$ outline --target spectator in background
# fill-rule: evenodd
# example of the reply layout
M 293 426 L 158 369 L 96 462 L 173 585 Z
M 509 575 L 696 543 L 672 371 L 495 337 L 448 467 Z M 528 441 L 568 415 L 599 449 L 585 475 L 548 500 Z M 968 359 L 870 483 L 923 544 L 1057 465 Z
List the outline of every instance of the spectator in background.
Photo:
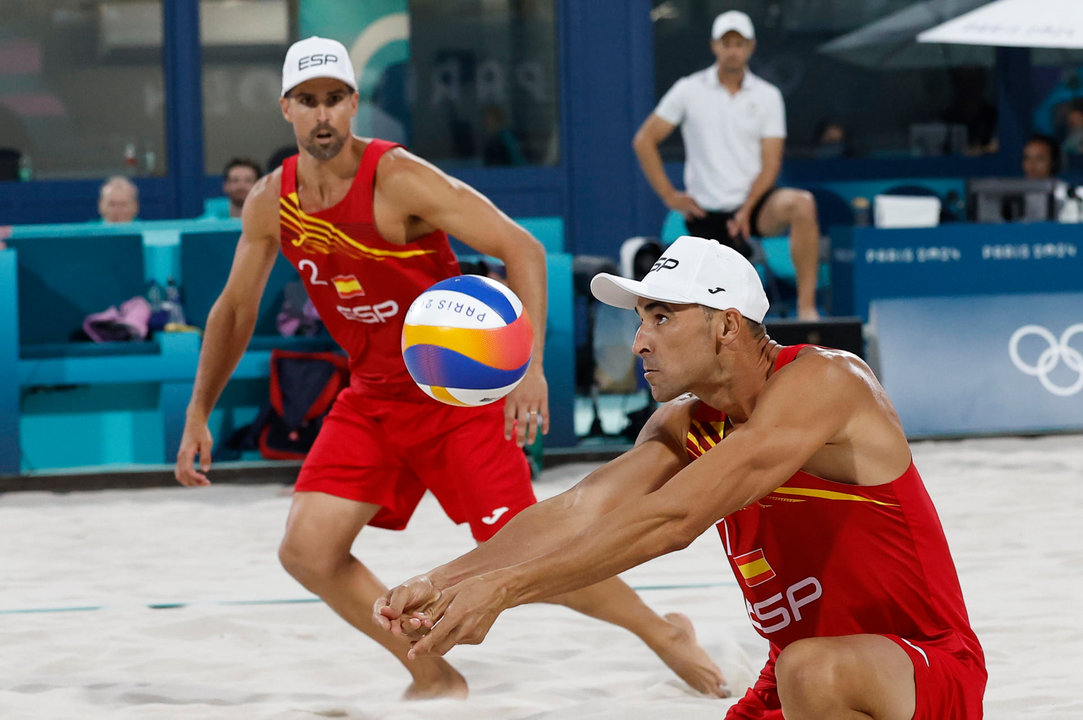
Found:
M 850 157 L 852 153 L 846 128 L 839 122 L 829 119 L 824 119 L 817 123 L 815 131 L 816 141 L 816 155 L 823 158 L 840 157 Z
M 815 200 L 808 191 L 775 187 L 781 168 L 786 132 L 784 103 L 780 90 L 750 72 L 747 64 L 755 48 L 755 32 L 750 18 L 742 12 L 730 11 L 718 15 L 712 26 L 710 49 L 718 61 L 712 66 L 678 80 L 635 134 L 633 146 L 646 179 L 667 207 L 683 214 L 689 234 L 715 240 L 750 255 L 749 237 L 773 236 L 789 230 L 791 254 L 796 271 L 797 313 L 801 320 L 814 320 L 819 317 L 815 302 L 820 235 Z M 676 190 L 666 175 L 658 146 L 680 124 L 686 152 L 684 180 L 686 191 Z
M 262 174 L 260 166 L 253 160 L 243 157 L 236 157 L 228 162 L 223 172 L 223 193 L 229 200 L 229 217 L 239 218 L 246 198 L 254 185 Z
M 487 166 L 520 166 L 526 164 L 517 140 L 509 128 L 503 111 L 499 105 L 491 104 L 484 108 L 484 120 L 485 138 L 483 146 L 483 164 Z
M 1023 149 L 1022 166 L 1022 171 L 1025 177 L 1032 179 L 1040 179 L 1053 178 L 1059 173 L 1060 163 L 1060 143 L 1051 136 L 1035 132 L 1028 140 Z
M 1063 144 L 1064 153 L 1083 154 L 1083 98 L 1076 98 L 1070 104 L 1064 119 L 1066 135 Z
M 138 214 L 139 209 L 138 196 L 138 189 L 132 181 L 123 176 L 112 176 L 101 186 L 99 198 L 99 213 L 104 223 L 125 223 L 133 221 Z

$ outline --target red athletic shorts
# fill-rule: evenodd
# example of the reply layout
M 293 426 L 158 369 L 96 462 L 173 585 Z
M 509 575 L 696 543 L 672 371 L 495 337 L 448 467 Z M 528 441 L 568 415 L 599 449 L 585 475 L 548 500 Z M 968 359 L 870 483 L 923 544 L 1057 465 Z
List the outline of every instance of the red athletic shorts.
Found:
M 931 643 L 905 640 L 895 635 L 884 635 L 905 650 L 914 666 L 916 690 L 916 709 L 912 720 L 981 720 L 983 713 L 983 698 L 987 675 L 982 663 L 975 659 L 964 659 L 940 649 Z M 724 720 L 784 720 L 775 682 L 774 665 L 779 650 L 772 643 L 768 661 L 756 683 L 726 715 Z
M 435 402 L 380 399 L 364 396 L 348 387 L 339 394 L 304 462 L 294 490 L 298 492 L 317 492 L 382 506 L 369 525 L 396 530 L 404 529 L 426 490 L 431 490 L 448 516 L 457 524 L 469 523 L 474 538 L 480 542 L 489 538 L 518 512 L 536 502 L 525 455 L 513 442 L 504 439 L 503 402 L 476 408 L 454 407 Z

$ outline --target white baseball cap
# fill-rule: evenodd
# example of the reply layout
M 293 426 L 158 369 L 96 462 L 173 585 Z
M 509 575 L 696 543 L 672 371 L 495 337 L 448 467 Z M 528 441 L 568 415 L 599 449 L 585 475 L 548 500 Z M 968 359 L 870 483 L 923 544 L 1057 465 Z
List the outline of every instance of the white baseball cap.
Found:
M 733 10 L 718 14 L 713 23 L 711 36 L 713 40 L 717 40 L 730 31 L 735 31 L 745 38 L 751 40 L 755 40 L 755 31 L 750 17 L 743 12 Z
M 762 322 L 769 305 L 760 277 L 751 263 L 737 251 L 716 241 L 692 236 L 681 236 L 668 248 L 641 281 L 604 273 L 597 274 L 590 283 L 591 292 L 599 301 L 618 308 L 633 309 L 640 298 L 680 304 L 697 304 L 721 310 L 735 309 L 751 321 Z
M 287 50 L 282 73 L 282 97 L 296 86 L 308 80 L 316 78 L 332 78 L 340 80 L 356 92 L 357 84 L 355 72 L 347 50 L 343 44 L 335 40 L 314 36 L 296 42 Z

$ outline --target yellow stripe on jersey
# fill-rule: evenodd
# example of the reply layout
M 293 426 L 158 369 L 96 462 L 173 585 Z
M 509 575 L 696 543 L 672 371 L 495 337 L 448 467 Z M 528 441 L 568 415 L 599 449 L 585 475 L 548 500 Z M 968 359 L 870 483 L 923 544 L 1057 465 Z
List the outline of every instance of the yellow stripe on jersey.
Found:
M 717 444 L 706 425 L 697 420 L 692 419 L 686 437 L 686 450 L 694 457 L 699 457 Z M 714 434 L 721 438 L 724 434 L 724 421 L 709 423 L 710 428 L 714 429 Z
M 699 442 L 700 438 L 693 432 L 689 430 L 687 437 L 686 448 L 688 443 L 692 444 L 696 457 L 701 456 L 705 451 Z
M 374 248 L 359 242 L 344 233 L 331 223 L 307 214 L 300 208 L 296 191 L 280 199 L 280 216 L 287 226 L 299 233 L 297 239 L 290 241 L 296 246 L 309 245 L 311 251 L 326 254 L 337 248 L 345 250 L 348 255 L 359 255 L 377 260 L 391 258 L 404 259 L 432 254 L 436 250 L 413 248 L 399 251 Z
M 783 486 L 774 490 L 771 494 L 782 494 L 821 498 L 819 499 L 850 501 L 861 502 L 869 502 L 883 506 L 894 507 L 898 504 L 883 502 L 853 494 L 834 491 L 809 488 Z

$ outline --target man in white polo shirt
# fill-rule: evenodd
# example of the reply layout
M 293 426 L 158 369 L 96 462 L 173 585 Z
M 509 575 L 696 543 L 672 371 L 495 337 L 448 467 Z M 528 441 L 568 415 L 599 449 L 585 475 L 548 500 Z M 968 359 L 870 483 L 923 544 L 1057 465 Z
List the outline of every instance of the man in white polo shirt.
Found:
M 677 80 L 636 133 L 633 146 L 646 178 L 667 207 L 683 214 L 690 235 L 712 238 L 750 255 L 747 238 L 777 235 L 789 228 L 792 258 L 796 269 L 798 318 L 810 320 L 819 318 L 815 303 L 819 237 L 815 200 L 807 191 L 775 187 L 781 167 L 786 132 L 784 103 L 780 90 L 750 72 L 747 64 L 755 48 L 755 33 L 750 17 L 737 10 L 720 14 L 713 23 L 710 47 L 717 60 L 715 65 Z M 685 191 L 676 190 L 666 175 L 657 146 L 680 125 L 686 153 L 684 177 Z

